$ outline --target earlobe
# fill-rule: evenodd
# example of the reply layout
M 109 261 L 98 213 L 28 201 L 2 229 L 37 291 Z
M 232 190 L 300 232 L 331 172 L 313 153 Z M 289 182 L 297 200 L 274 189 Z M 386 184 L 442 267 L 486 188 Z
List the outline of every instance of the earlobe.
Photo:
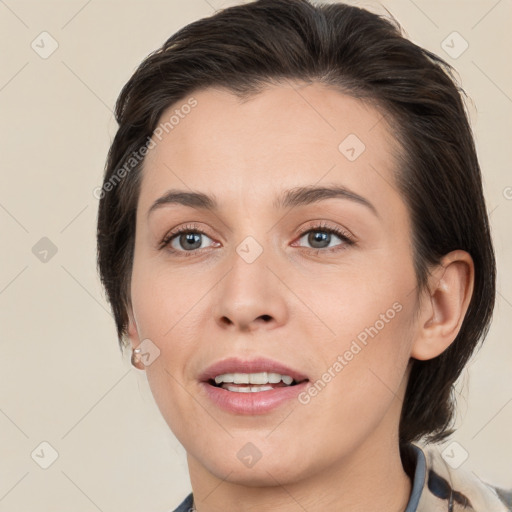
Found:
M 411 351 L 411 357 L 421 360 L 428 360 L 436 357 L 445 351 L 455 339 L 459 332 L 470 302 L 474 285 L 474 266 L 472 258 L 466 251 L 456 250 L 444 256 L 440 264 L 430 275 L 428 290 L 426 290 L 418 321 L 418 332 Z

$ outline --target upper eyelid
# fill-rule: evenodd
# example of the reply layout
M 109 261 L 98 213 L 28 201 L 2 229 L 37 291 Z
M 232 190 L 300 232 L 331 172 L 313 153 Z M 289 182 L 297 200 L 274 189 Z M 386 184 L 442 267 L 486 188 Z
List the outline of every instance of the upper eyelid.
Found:
M 301 236 L 311 230 L 321 231 L 323 229 L 327 231 L 339 231 L 343 234 L 346 234 L 350 238 L 355 238 L 355 236 L 346 228 L 339 226 L 332 226 L 326 223 L 326 221 L 316 220 L 318 221 L 310 221 L 309 225 L 302 227 L 299 231 L 298 236 Z M 183 225 L 168 231 L 162 238 L 163 239 L 176 236 L 185 232 L 198 232 L 199 234 L 203 234 L 211 238 L 207 231 L 196 225 Z
M 323 231 L 321 230 L 331 231 L 338 236 L 341 235 L 335 232 L 338 232 L 350 239 L 355 241 L 356 237 L 347 229 L 338 225 L 336 226 L 329 225 L 326 221 L 311 221 L 310 220 L 311 224 L 300 229 L 299 236 L 302 237 L 306 233 L 310 231 Z

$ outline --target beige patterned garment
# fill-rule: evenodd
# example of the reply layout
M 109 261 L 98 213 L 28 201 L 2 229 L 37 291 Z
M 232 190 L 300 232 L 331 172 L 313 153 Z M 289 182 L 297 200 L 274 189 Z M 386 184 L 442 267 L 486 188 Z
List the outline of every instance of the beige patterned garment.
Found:
M 417 459 L 413 493 L 418 490 L 421 483 L 421 492 L 416 508 L 414 503 L 410 503 L 412 512 L 512 512 L 512 489 L 504 490 L 484 482 L 473 472 L 461 467 L 454 469 L 447 464 L 436 447 L 420 447 L 413 445 L 424 454 L 425 462 L 423 466 L 420 453 Z M 406 512 L 410 512 L 407 507 Z

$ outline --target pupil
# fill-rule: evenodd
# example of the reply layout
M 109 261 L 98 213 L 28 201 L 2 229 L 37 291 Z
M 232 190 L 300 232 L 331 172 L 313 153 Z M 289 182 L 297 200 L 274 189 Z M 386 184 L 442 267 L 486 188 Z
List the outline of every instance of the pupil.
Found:
M 196 233 L 187 233 L 189 234 L 182 235 L 182 241 L 184 238 L 185 243 L 184 248 L 189 243 L 194 244 L 194 239 L 195 237 L 197 247 L 191 247 L 194 249 L 200 247 L 201 244 L 200 239 L 200 234 Z
M 312 232 L 314 233 L 310 233 L 310 237 L 309 243 L 314 247 L 317 242 L 321 243 L 326 241 L 327 239 L 327 245 L 328 245 L 330 234 L 328 233 L 316 232 Z

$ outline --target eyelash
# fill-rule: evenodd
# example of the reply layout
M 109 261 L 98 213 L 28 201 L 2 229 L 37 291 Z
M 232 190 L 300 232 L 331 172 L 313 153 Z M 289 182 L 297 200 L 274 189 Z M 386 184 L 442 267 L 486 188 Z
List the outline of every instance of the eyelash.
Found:
M 355 245 L 355 241 L 349 233 L 339 228 L 330 226 L 326 224 L 323 223 L 306 227 L 299 232 L 299 239 L 309 232 L 320 232 L 334 234 L 340 238 L 344 243 L 331 248 L 322 248 L 318 249 L 312 248 L 308 250 L 316 255 L 317 255 L 321 252 L 335 252 L 346 249 L 346 246 L 350 246 Z M 201 250 L 198 249 L 187 251 L 178 250 L 168 247 L 173 239 L 183 233 L 193 233 L 208 236 L 205 232 L 198 228 L 196 224 L 182 226 L 168 233 L 159 244 L 159 249 L 168 248 L 169 252 L 185 257 L 189 257 L 197 254 Z

